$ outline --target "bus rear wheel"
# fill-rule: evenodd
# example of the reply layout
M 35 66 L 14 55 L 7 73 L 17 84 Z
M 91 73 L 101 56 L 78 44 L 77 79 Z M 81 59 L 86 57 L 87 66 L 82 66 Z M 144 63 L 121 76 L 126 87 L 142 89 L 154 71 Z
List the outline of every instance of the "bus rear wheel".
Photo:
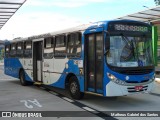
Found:
M 82 99 L 84 95 L 84 93 L 80 92 L 80 88 L 77 78 L 74 76 L 72 76 L 69 80 L 69 92 L 72 98 L 78 100 Z
M 26 86 L 30 84 L 25 80 L 25 75 L 23 70 L 21 70 L 20 73 L 20 81 L 21 85 Z

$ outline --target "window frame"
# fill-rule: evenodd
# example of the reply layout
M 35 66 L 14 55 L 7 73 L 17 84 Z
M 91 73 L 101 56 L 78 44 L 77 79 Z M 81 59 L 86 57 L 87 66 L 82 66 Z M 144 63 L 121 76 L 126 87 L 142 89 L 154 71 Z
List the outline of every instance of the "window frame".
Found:
M 7 44 L 6 46 L 5 44 L 5 57 L 8 58 L 10 57 L 10 53 L 11 49 L 9 48 L 11 48 L 11 44 Z M 9 51 L 6 51 L 7 46 L 9 49 Z M 7 54 L 6 55 L 6 53 L 7 53 Z
M 24 42 L 17 42 L 16 49 L 17 53 L 16 51 L 16 56 L 20 58 L 23 58 L 24 54 Z M 19 43 L 21 45 L 21 49 L 18 49 Z M 22 54 L 18 54 L 19 51 L 22 51 Z
M 55 40 L 54 44 L 55 42 L 54 47 L 54 58 L 58 58 L 62 59 L 66 58 L 67 54 L 67 50 L 66 52 L 67 48 L 67 38 L 66 40 L 67 36 L 64 34 L 60 35 L 55 36 Z M 63 54 L 65 55 L 56 55 L 58 54 L 56 53 L 61 54 L 60 52 L 56 52 L 56 48 L 61 48 L 59 47 L 65 47 L 65 51 L 64 49 L 65 52 Z M 61 45 L 57 46 L 57 42 L 59 36 L 60 37 L 62 38 L 63 36 L 64 45 L 62 46 Z M 60 51 L 59 49 L 58 51 Z
M 54 47 L 54 37 L 49 37 L 45 38 L 44 39 L 44 49 L 49 49 Z M 46 47 L 46 42 L 48 38 L 52 38 L 51 39 L 51 47 Z
M 29 41 L 25 41 L 24 44 L 24 50 L 28 50 L 27 49 L 29 50 L 32 49 L 32 41 L 31 40 Z M 26 48 L 26 43 L 27 45 L 30 41 L 31 43 L 31 48 Z
M 10 55 L 8 55 L 12 58 L 13 58 L 17 57 L 17 53 L 16 49 L 17 43 L 14 42 L 10 44 Z M 12 47 L 14 44 L 15 49 L 13 50 L 12 51 Z M 13 53 L 15 54 L 12 54 Z
M 71 59 L 76 58 L 81 58 L 82 50 L 82 33 L 80 32 L 74 32 L 67 35 L 67 58 Z M 79 57 L 78 55 L 74 56 L 71 55 L 74 53 L 69 53 L 69 49 L 68 51 L 69 47 L 69 41 L 70 35 L 76 35 L 74 34 L 78 34 L 78 40 L 80 41 L 80 45 L 81 51 Z M 74 44 L 71 46 L 75 46 L 76 44 L 76 40 L 74 40 Z M 77 54 L 77 53 L 76 52 L 76 54 Z
M 32 58 L 32 53 L 33 55 L 32 50 L 32 40 L 28 40 L 30 41 L 25 41 L 24 44 L 24 48 L 23 57 L 26 58 Z M 28 43 L 31 42 L 31 48 L 26 48 Z M 29 53 L 27 57 L 25 53 L 26 51 L 29 51 Z
M 43 57 L 44 59 L 52 59 L 54 57 L 54 46 L 55 46 L 55 42 L 54 42 L 55 40 L 54 40 L 55 38 L 54 37 L 48 37 L 44 39 L 44 49 L 43 49 Z M 52 54 L 53 54 L 51 57 L 46 57 L 45 54 L 47 54 L 47 53 L 45 53 L 45 50 L 52 49 Z M 46 42 L 48 38 L 51 38 L 51 47 L 46 47 Z M 48 54 L 49 54 L 49 53 Z

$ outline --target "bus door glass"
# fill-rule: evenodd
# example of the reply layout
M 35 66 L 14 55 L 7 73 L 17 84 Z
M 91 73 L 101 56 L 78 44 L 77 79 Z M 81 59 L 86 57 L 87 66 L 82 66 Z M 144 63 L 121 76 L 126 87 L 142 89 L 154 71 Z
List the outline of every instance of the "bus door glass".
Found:
M 87 60 L 86 58 L 87 74 L 86 72 L 87 80 L 87 90 L 93 92 L 99 93 L 103 93 L 103 34 L 101 33 L 93 33 L 95 34 L 90 34 L 86 36 L 86 54 Z
M 42 82 L 42 48 L 43 44 L 42 46 L 43 42 L 44 41 L 36 41 L 34 42 L 33 43 L 33 75 L 34 81 L 37 81 Z

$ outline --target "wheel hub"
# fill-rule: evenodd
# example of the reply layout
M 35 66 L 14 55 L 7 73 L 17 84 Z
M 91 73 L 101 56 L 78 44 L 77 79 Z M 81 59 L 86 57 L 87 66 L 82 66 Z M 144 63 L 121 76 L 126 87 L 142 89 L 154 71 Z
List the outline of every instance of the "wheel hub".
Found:
M 75 94 L 78 88 L 77 89 L 77 85 L 74 81 L 72 84 L 71 82 L 70 89 L 73 94 Z

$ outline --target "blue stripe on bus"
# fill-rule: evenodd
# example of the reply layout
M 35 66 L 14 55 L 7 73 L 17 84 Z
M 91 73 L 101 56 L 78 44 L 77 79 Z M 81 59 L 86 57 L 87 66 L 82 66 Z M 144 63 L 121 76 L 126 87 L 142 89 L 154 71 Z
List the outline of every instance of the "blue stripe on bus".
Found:
M 74 64 L 74 60 L 69 60 L 68 63 L 68 69 L 65 68 L 63 71 L 63 73 L 72 73 L 76 75 L 78 75 L 78 76 L 76 76 L 79 82 L 80 86 L 80 91 L 83 92 L 84 92 L 84 76 L 80 76 L 79 75 L 80 72 L 77 64 Z M 58 80 L 56 80 L 58 81 L 50 85 L 52 86 L 62 88 L 64 89 L 65 87 L 65 80 L 67 76 L 66 74 L 62 74 Z
M 5 58 L 4 62 L 5 60 L 4 65 L 5 63 L 4 67 L 4 71 L 6 75 L 9 75 L 16 78 L 19 78 L 19 71 L 22 67 L 23 69 L 23 67 L 19 59 L 17 58 Z M 25 79 L 28 81 L 32 81 L 32 80 L 26 72 L 24 69 L 25 75 Z

